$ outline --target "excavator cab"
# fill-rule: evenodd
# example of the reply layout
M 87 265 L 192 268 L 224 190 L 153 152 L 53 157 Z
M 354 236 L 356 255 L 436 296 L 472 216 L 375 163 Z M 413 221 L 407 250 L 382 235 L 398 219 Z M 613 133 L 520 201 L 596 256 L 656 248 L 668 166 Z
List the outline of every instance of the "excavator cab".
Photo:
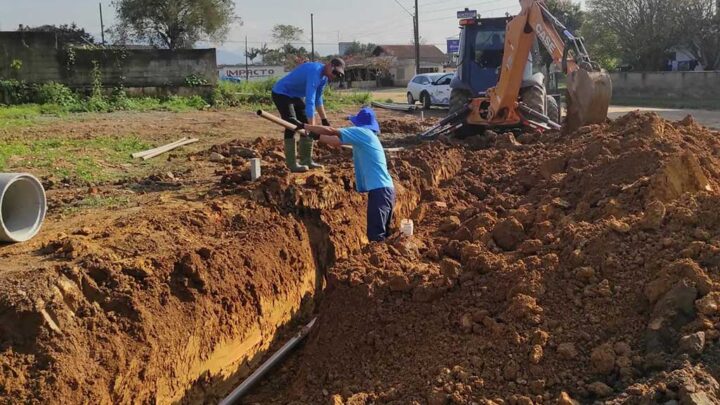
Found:
M 487 89 L 493 87 L 497 84 L 504 51 L 504 43 L 506 27 L 509 18 L 487 18 L 483 19 L 467 19 L 461 26 L 458 67 L 450 87 L 455 91 L 463 93 L 467 99 L 483 95 Z

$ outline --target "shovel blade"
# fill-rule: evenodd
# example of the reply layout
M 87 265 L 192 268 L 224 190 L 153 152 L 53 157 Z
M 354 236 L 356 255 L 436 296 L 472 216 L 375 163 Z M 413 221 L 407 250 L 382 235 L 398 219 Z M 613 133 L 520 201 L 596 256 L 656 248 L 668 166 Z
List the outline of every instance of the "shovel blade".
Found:
M 610 77 L 606 72 L 591 72 L 583 69 L 579 69 L 568 75 L 567 82 L 567 109 L 566 132 L 572 132 L 585 125 L 602 123 L 606 121 L 612 93 L 612 85 Z

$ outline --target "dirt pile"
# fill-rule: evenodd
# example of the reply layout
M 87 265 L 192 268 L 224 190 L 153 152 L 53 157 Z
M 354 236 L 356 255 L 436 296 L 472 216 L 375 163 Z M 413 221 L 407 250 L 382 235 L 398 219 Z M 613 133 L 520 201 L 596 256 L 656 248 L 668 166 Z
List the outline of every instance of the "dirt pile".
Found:
M 405 118 L 394 118 L 384 119 L 380 121 L 380 125 L 381 133 L 392 134 L 418 134 L 437 123 L 440 120 L 433 118 L 428 118 L 421 120 L 415 117 L 409 117 Z
M 192 193 L 146 206 L 77 219 L 62 234 L 46 233 L 32 243 L 2 250 L 0 258 L 11 263 L 0 275 L 0 402 L 211 402 L 223 396 L 260 361 L 266 350 L 284 342 L 283 326 L 307 317 L 314 306 L 320 321 L 302 349 L 246 401 L 250 403 L 354 404 L 589 403 L 599 399 L 611 403 L 713 403 L 719 401 L 720 272 L 720 145 L 718 135 L 687 120 L 671 124 L 652 114 L 631 114 L 612 123 L 584 128 L 567 138 L 554 133 L 494 134 L 458 142 L 445 140 L 387 153 L 398 192 L 396 219 L 413 218 L 416 236 L 367 245 L 365 238 L 365 196 L 355 192 L 350 151 L 317 147 L 316 156 L 328 169 L 291 176 L 286 170 L 280 140 L 226 143 L 191 157 L 213 163 L 215 187 L 200 197 Z M 263 177 L 250 182 L 248 162 L 260 157 Z M 313 306 L 324 281 L 318 274 L 325 273 L 326 290 Z
M 408 172 L 419 185 L 422 197 L 411 216 L 416 222 L 416 237 L 365 246 L 361 254 L 339 261 L 328 273 L 328 288 L 320 306 L 319 327 L 309 338 L 305 349 L 247 403 L 401 403 L 438 404 L 503 403 L 516 404 L 608 401 L 612 403 L 657 403 L 674 400 L 686 403 L 713 403 L 719 400 L 716 342 L 719 336 L 720 215 L 718 190 L 720 154 L 719 134 L 696 125 L 691 119 L 671 124 L 654 115 L 634 113 L 609 124 L 584 128 L 566 139 L 557 134 L 526 134 L 509 143 L 502 134 L 493 138 L 494 147 L 475 151 L 458 144 L 432 144 L 404 152 L 391 163 L 401 180 Z M 420 162 L 442 150 L 453 155 L 454 161 L 436 160 L 432 165 L 460 165 L 458 170 L 438 181 L 429 181 L 440 168 Z
M 0 361 L 0 395 L 14 401 L 120 403 L 167 402 L 193 398 L 193 384 L 230 378 L 258 360 L 254 355 L 268 348 L 279 325 L 286 323 L 301 307 L 302 300 L 310 302 L 316 288 L 316 270 L 307 232 L 302 223 L 247 200 L 228 198 L 205 203 L 171 203 L 79 223 L 71 233 L 47 237 L 27 253 L 44 258 L 37 267 L 4 274 L 0 281 L 0 337 L 2 341 Z

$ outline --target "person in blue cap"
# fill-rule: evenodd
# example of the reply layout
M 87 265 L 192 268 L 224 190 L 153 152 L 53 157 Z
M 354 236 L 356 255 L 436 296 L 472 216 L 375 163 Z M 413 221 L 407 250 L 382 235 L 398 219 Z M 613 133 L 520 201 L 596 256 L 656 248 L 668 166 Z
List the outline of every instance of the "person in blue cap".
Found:
M 327 63 L 311 62 L 303 63 L 277 82 L 272 89 L 272 99 L 282 118 L 290 123 L 309 123 L 314 125 L 316 121 L 316 110 L 324 126 L 330 126 L 324 107 L 322 95 L 323 91 L 329 80 L 339 79 L 344 76 L 345 62 L 339 58 L 335 58 Z M 284 135 L 284 147 L 287 167 L 293 172 L 304 172 L 310 169 L 323 168 L 312 160 L 313 140 L 308 137 L 300 139 L 299 146 L 300 165 L 296 159 L 296 145 L 293 130 L 285 130 Z
M 357 192 L 368 193 L 367 220 L 367 236 L 370 241 L 382 241 L 389 236 L 389 229 L 392 219 L 396 196 L 393 181 L 388 171 L 384 149 L 378 137 L 380 128 L 374 111 L 368 107 L 363 107 L 358 114 L 348 118 L 354 126 L 337 129 L 327 126 L 317 126 L 305 124 L 298 125 L 297 130 L 304 129 L 309 137 L 329 146 L 338 147 L 344 144 L 353 146 L 353 158 Z

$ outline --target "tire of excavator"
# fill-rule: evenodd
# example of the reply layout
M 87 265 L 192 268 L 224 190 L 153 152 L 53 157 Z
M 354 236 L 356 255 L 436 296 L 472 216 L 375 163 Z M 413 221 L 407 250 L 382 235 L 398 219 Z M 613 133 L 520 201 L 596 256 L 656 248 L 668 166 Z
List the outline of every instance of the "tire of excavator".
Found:
M 452 89 L 449 104 L 449 110 L 448 115 L 450 115 L 461 110 L 465 107 L 472 97 L 472 95 L 470 91 L 463 89 Z M 457 139 L 464 139 L 471 136 L 483 134 L 485 130 L 484 126 L 473 125 L 465 124 L 464 126 L 454 131 L 452 136 Z
M 531 86 L 521 89 L 520 97 L 522 101 L 525 105 L 533 110 L 542 114 L 546 114 L 546 109 L 545 105 L 546 101 L 546 92 L 544 88 L 539 86 Z
M 530 108 L 545 115 L 556 123 L 562 125 L 560 108 L 555 98 L 546 94 L 545 88 L 538 86 L 531 86 L 521 90 L 521 99 Z

